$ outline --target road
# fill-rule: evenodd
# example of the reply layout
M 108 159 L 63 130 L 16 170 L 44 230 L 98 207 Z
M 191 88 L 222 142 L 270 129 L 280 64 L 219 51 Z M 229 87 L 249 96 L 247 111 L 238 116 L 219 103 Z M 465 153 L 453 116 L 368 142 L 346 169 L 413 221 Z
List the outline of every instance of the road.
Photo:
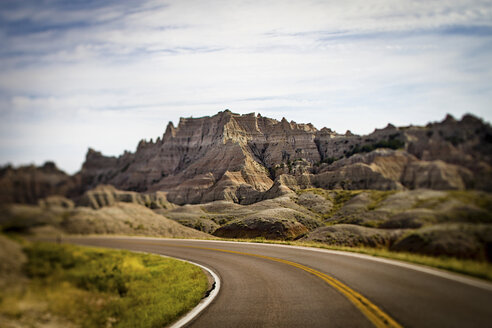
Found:
M 221 290 L 212 304 L 190 323 L 189 327 L 398 327 L 492 327 L 492 284 L 451 275 L 423 271 L 414 266 L 396 265 L 386 260 L 373 260 L 369 257 L 353 255 L 347 253 L 261 244 L 212 241 L 115 237 L 88 237 L 82 238 L 70 237 L 64 241 L 78 244 L 116 248 L 160 254 L 196 262 L 212 269 L 221 278 Z

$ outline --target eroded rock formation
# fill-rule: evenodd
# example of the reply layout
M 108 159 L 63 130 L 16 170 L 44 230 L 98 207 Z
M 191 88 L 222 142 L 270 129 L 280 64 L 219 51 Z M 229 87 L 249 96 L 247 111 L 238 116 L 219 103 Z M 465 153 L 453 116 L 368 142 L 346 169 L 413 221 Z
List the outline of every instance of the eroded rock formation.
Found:
M 442 122 L 429 124 L 425 127 L 407 127 L 399 128 L 389 125 L 366 136 L 359 136 L 351 133 L 339 134 L 327 128 L 318 130 L 311 124 L 300 124 L 284 119 L 280 121 L 252 114 L 238 115 L 227 110 L 211 117 L 181 119 L 177 128 L 170 122 L 163 136 L 155 141 L 141 141 L 135 153 L 126 153 L 119 157 L 106 157 L 90 149 L 81 173 L 85 188 L 91 188 L 101 183 L 113 185 L 120 189 L 149 192 L 154 191 L 167 191 L 169 200 L 178 204 L 191 203 L 201 203 L 216 200 L 230 200 L 238 203 L 247 204 L 285 194 L 298 188 L 318 187 L 329 189 L 364 189 L 395 190 L 421 188 L 442 189 L 462 189 L 473 188 L 490 190 L 492 173 L 492 127 L 469 114 L 459 121 L 449 116 Z
M 111 185 L 121 190 L 149 193 L 164 191 L 168 200 L 176 204 L 201 203 L 217 200 L 228 200 L 244 205 L 290 193 L 294 190 L 313 187 L 328 189 L 363 189 L 396 190 L 421 188 L 440 189 L 473 189 L 492 190 L 492 126 L 471 115 L 466 115 L 459 121 L 448 115 L 442 122 L 428 124 L 424 127 L 396 127 L 391 124 L 366 136 L 355 135 L 350 132 L 339 134 L 327 128 L 317 129 L 311 124 L 300 124 L 284 119 L 280 121 L 253 114 L 239 115 L 226 110 L 210 117 L 194 118 L 181 118 L 177 128 L 170 121 L 162 137 L 148 141 L 142 140 L 134 153 L 126 152 L 118 157 L 108 157 L 92 149 L 88 151 L 81 171 L 74 177 L 49 174 L 50 179 L 38 174 L 33 179 L 26 169 L 15 172 L 8 168 L 2 170 L 0 182 L 6 191 L 1 196 L 9 201 L 34 202 L 37 198 L 55 194 L 81 194 L 101 184 Z M 15 190 L 20 186 L 29 192 L 19 193 Z
M 36 204 L 38 200 L 52 195 L 72 195 L 77 192 L 80 186 L 79 175 L 70 176 L 57 168 L 53 162 L 46 162 L 43 166 L 39 167 L 32 165 L 15 168 L 9 165 L 0 169 L 0 203 L 21 203 Z

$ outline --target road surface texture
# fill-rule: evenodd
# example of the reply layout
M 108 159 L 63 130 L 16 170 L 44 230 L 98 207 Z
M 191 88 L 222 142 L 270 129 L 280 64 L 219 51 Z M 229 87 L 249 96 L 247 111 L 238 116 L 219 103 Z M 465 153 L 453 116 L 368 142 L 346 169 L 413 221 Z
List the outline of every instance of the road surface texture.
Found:
M 190 323 L 189 327 L 382 327 L 492 327 L 492 284 L 484 282 L 468 283 L 452 278 L 422 271 L 382 261 L 340 253 L 263 244 L 212 241 L 118 237 L 71 237 L 63 240 L 70 243 L 132 250 L 160 254 L 196 262 L 214 270 L 221 279 L 221 288 L 216 300 Z

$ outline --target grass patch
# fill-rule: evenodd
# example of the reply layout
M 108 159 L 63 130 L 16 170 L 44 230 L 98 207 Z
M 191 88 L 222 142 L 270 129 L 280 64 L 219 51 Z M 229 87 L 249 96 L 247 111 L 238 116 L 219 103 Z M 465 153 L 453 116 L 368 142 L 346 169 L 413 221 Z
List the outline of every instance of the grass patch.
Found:
M 28 279 L 28 287 L 2 296 L 0 304 L 0 313 L 14 319 L 23 317 L 23 304 L 38 304 L 40 309 L 82 327 L 162 327 L 172 322 L 195 306 L 202 298 L 208 286 L 207 278 L 201 269 L 188 263 L 155 255 L 139 254 L 123 251 L 44 243 L 34 243 L 23 248 L 27 258 L 24 271 Z
M 396 252 L 381 248 L 359 247 L 352 247 L 336 246 L 313 242 L 288 241 L 284 241 L 260 239 L 223 239 L 233 241 L 288 245 L 310 247 L 359 253 L 380 257 L 408 262 L 437 268 L 463 274 L 487 280 L 492 282 L 492 263 L 484 261 L 468 260 L 442 256 L 436 257 L 404 252 Z
M 370 197 L 372 201 L 367 207 L 368 210 L 373 210 L 380 206 L 379 205 L 391 195 L 395 194 L 398 191 L 394 190 L 384 191 L 374 190 L 370 190 Z
M 299 196 L 304 193 L 312 193 L 323 197 L 328 200 L 332 202 L 332 207 L 329 213 L 322 216 L 325 218 L 329 218 L 341 209 L 345 204 L 347 202 L 357 195 L 367 190 L 327 190 L 319 188 L 310 188 L 308 189 L 297 190 L 296 192 Z
M 463 203 L 469 205 L 473 205 L 486 211 L 492 212 L 492 194 L 486 192 L 473 190 L 449 190 L 451 191 L 446 191 L 446 195 L 442 197 L 429 197 L 431 198 L 418 199 L 414 205 L 414 208 L 423 208 L 434 209 L 443 203 L 448 201 L 455 200 Z
M 485 210 L 492 212 L 492 195 L 489 193 L 478 191 L 469 191 L 457 190 L 447 191 L 449 196 L 458 200 L 466 204 L 472 204 Z
M 439 206 L 444 203 L 450 200 L 451 199 L 448 195 L 443 197 L 433 197 L 421 199 L 417 199 L 414 204 L 412 208 L 420 208 L 434 210 Z
M 357 195 L 365 191 L 363 190 L 332 190 L 329 195 L 333 203 L 333 211 L 338 211 L 347 202 Z
M 330 195 L 329 197 L 330 191 L 324 189 L 318 188 L 308 188 L 306 189 L 300 189 L 295 192 L 299 195 L 300 195 L 304 193 L 313 193 L 313 194 L 321 196 L 328 200 L 330 200 Z
M 322 215 L 325 220 L 330 218 L 336 214 L 346 203 L 356 196 L 364 192 L 366 190 L 331 190 L 328 195 L 328 199 L 332 201 L 332 207 L 329 213 Z

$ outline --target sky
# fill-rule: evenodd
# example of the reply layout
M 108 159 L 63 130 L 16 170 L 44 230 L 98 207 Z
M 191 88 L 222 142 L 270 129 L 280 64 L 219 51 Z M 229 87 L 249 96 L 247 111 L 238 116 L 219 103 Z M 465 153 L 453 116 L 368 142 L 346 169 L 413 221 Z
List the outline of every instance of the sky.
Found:
M 317 128 L 328 127 L 340 133 L 350 130 L 358 134 L 367 134 L 390 123 L 398 126 L 440 121 L 449 113 L 458 118 L 469 112 L 489 122 L 492 117 L 492 1 L 452 0 L 447 1 L 359 0 L 238 1 L 234 0 L 119 1 L 75 0 L 0 0 L 0 164 L 41 164 L 50 159 L 69 174 L 80 170 L 89 146 L 108 155 L 119 155 L 125 150 L 134 151 L 139 140 L 161 137 L 169 120 L 176 125 L 181 117 L 211 116 L 225 109 L 241 114 L 255 112 L 268 117 L 313 123 Z

